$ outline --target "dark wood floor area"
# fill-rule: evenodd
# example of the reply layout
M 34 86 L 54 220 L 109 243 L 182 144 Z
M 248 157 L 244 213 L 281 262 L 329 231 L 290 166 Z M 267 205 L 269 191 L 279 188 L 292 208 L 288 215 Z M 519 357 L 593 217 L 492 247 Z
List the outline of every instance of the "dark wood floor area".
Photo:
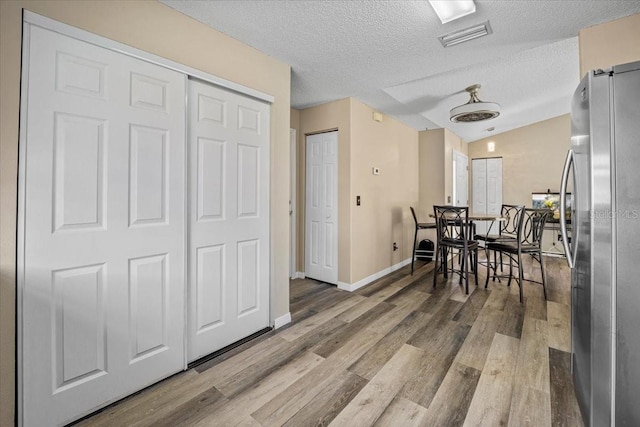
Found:
M 570 372 L 570 300 L 569 271 L 563 259 L 545 258 L 548 275 L 548 301 L 544 300 L 541 285 L 525 284 L 525 304 L 519 304 L 517 285 L 489 281 L 489 289 L 484 289 L 484 273 L 480 272 L 481 287 L 470 284 L 470 295 L 465 295 L 455 279 L 445 282 L 440 275 L 437 287 L 432 288 L 433 264 L 421 264 L 412 277 L 408 266 L 352 293 L 308 279 L 291 281 L 290 297 L 293 322 L 285 327 L 268 333 L 196 368 L 177 375 L 115 405 L 81 423 L 93 426 L 387 426 L 581 426 L 582 422 L 574 395 Z M 537 277 L 540 271 L 529 264 L 526 272 Z

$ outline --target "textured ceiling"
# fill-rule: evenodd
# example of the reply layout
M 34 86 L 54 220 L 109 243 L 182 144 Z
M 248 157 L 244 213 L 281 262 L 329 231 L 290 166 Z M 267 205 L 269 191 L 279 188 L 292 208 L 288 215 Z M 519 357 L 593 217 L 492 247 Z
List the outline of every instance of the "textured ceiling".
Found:
M 303 108 L 347 97 L 355 97 L 376 109 L 417 129 L 447 127 L 469 142 L 488 136 L 487 127 L 495 127 L 494 134 L 569 112 L 570 98 L 579 81 L 578 49 L 577 34 L 580 29 L 640 12 L 640 0 L 613 1 L 527 0 L 476 1 L 477 13 L 443 25 L 427 1 L 332 0 L 328 1 L 245 1 L 160 0 L 165 4 L 292 66 L 291 107 Z M 469 100 L 464 88 L 475 83 L 481 84 L 480 99 L 501 104 L 502 112 L 499 118 L 474 124 L 454 124 L 449 121 L 448 110 Z M 491 24 L 494 34 L 449 48 L 444 49 L 436 37 L 488 20 Z

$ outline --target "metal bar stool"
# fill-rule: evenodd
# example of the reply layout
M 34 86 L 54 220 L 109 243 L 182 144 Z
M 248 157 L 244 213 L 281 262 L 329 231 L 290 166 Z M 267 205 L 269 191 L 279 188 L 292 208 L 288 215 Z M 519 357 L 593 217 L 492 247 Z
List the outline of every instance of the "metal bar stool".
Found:
M 435 247 L 433 251 L 429 250 L 422 250 L 416 248 L 417 242 L 418 231 L 428 229 L 436 229 L 436 223 L 419 223 L 416 216 L 414 208 L 410 206 L 410 209 L 414 220 L 415 226 L 414 238 L 413 247 L 411 267 L 411 275 L 414 271 L 414 262 L 416 256 L 435 256 Z
M 545 301 L 547 297 L 546 290 L 546 277 L 542 255 L 541 244 L 542 234 L 546 222 L 550 213 L 548 209 L 524 209 L 519 218 L 517 230 L 517 240 L 514 242 L 487 242 L 487 249 L 506 254 L 510 259 L 510 267 L 508 276 L 502 276 L 509 278 L 508 287 L 512 279 L 516 280 L 519 286 L 519 291 L 520 303 L 523 303 L 523 281 L 527 281 L 542 284 Z M 529 255 L 540 264 L 541 274 L 541 280 L 540 282 L 524 278 L 522 259 L 522 255 Z M 514 261 L 517 265 L 518 269 L 518 276 L 516 279 L 513 274 L 513 265 Z M 490 271 L 489 269 L 484 287 L 487 288 Z M 494 277 L 496 277 L 496 268 L 494 268 Z
M 434 215 L 436 219 L 437 228 L 438 262 L 434 271 L 434 287 L 436 286 L 437 276 L 439 270 L 441 269 L 445 278 L 448 278 L 448 271 L 460 275 L 460 285 L 464 279 L 465 285 L 465 293 L 469 293 L 468 279 L 470 271 L 469 264 L 473 263 L 471 271 L 474 273 L 476 285 L 478 284 L 477 272 L 478 250 L 479 245 L 477 241 L 472 239 L 473 234 L 472 229 L 474 224 L 468 220 L 468 207 L 442 206 L 434 206 Z M 449 251 L 458 251 L 461 263 L 458 270 L 452 265 L 450 269 L 447 262 Z

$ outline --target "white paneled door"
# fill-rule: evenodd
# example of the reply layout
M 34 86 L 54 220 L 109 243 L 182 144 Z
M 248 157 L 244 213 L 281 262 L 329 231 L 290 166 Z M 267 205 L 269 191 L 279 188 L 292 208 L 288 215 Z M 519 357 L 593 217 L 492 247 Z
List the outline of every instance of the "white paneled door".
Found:
M 189 247 L 188 360 L 193 361 L 268 326 L 269 318 L 269 105 L 196 80 L 189 80 L 189 173 L 190 189 Z
M 472 159 L 472 194 L 473 200 L 472 211 L 475 213 L 486 213 L 487 207 L 486 195 L 487 183 L 486 184 L 487 176 L 487 168 L 486 159 Z
M 21 324 L 21 412 L 25 426 L 61 425 L 184 368 L 184 186 L 185 75 L 34 26 L 28 40 L 28 84 L 23 95 L 27 97 L 25 158 L 21 158 L 24 183 L 24 228 Z M 246 242 L 248 256 L 254 256 L 250 242 Z
M 454 150 L 453 152 L 454 172 L 454 206 L 468 206 L 468 156 Z
M 502 205 L 502 158 L 490 158 L 486 159 L 472 159 L 472 189 L 473 201 L 472 212 L 482 214 L 500 214 Z M 482 234 L 486 234 L 488 224 L 484 222 L 478 222 L 476 225 L 476 232 Z M 498 225 L 493 223 L 491 233 L 496 233 Z
M 305 251 L 305 276 L 329 283 L 337 284 L 338 280 L 338 160 L 337 152 L 338 145 L 338 131 L 306 136 L 306 188 Z
M 498 214 L 501 212 L 502 204 L 502 158 L 491 158 L 486 160 L 487 161 L 486 174 L 487 178 L 486 191 L 486 208 L 488 214 Z

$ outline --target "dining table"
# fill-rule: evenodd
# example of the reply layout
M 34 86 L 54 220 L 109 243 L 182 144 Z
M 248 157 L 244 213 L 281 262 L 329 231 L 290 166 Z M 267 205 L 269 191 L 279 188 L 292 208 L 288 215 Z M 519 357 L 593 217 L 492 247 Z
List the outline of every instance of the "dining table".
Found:
M 494 224 L 506 221 L 508 219 L 500 215 L 500 213 L 495 214 L 487 213 L 483 213 L 469 212 L 467 216 L 467 220 L 469 221 L 469 225 L 473 231 L 472 234 L 475 235 L 475 222 L 481 221 L 490 222 L 489 226 L 486 231 L 485 235 L 489 235 Z M 489 262 L 489 255 L 486 249 L 486 245 L 482 247 L 485 249 L 486 261 L 479 262 L 479 264 L 488 266 L 486 268 L 492 268 Z M 431 218 L 436 218 L 435 213 L 430 213 L 429 216 Z M 436 247 L 439 246 L 439 242 L 436 242 Z
M 503 222 L 507 220 L 507 217 L 502 217 L 499 213 L 495 214 L 470 212 L 467 216 L 467 219 L 470 223 L 472 227 L 475 222 L 481 221 L 490 222 L 489 226 L 486 233 L 487 235 L 490 233 L 491 229 L 496 222 Z M 435 218 L 435 214 L 430 212 L 429 217 L 431 218 Z

